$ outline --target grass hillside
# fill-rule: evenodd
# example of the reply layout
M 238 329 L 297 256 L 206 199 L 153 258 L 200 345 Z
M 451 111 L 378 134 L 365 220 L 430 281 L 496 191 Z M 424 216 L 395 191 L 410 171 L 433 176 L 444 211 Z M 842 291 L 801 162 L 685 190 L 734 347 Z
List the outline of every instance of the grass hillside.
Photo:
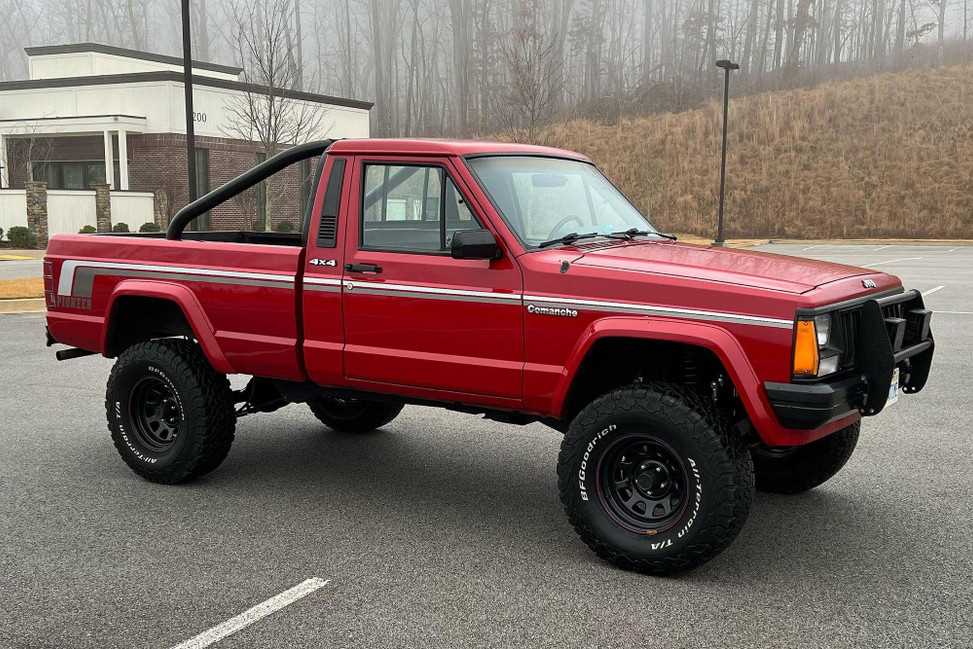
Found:
M 973 66 L 964 65 L 932 70 L 909 71 L 823 85 L 811 89 L 775 92 L 731 100 L 726 217 L 728 237 L 896 237 L 973 238 Z M 545 128 L 540 139 L 546 144 L 581 151 L 596 161 L 619 186 L 665 230 L 713 235 L 717 210 L 721 105 L 715 102 L 700 110 L 627 119 L 614 126 L 581 120 L 559 123 Z

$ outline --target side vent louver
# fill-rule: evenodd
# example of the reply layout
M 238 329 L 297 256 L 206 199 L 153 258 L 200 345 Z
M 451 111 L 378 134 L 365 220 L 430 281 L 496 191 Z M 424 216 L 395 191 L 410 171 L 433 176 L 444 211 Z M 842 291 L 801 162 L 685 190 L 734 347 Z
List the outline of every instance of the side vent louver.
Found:
M 336 246 L 338 219 L 345 166 L 345 158 L 336 158 L 333 163 L 328 180 L 321 214 L 317 242 L 317 246 L 321 248 L 332 248 Z

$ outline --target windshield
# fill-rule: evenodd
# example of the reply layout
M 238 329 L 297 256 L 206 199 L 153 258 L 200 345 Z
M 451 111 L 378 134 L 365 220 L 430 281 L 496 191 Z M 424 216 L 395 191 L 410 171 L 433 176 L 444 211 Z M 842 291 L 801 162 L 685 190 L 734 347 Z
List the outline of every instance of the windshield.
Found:
M 591 164 L 574 160 L 535 157 L 498 156 L 475 158 L 467 161 L 507 223 L 528 247 L 535 248 L 540 244 L 573 233 L 595 233 L 607 235 L 632 229 L 655 233 L 655 229 L 621 193 Z

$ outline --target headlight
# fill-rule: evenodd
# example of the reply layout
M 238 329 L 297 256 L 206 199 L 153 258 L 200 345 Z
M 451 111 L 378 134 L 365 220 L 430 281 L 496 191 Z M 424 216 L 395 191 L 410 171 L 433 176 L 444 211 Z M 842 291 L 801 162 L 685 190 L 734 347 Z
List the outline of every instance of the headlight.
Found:
M 797 377 L 810 378 L 826 376 L 837 372 L 840 366 L 841 351 L 830 345 L 832 329 L 832 317 L 829 313 L 816 316 L 811 319 L 803 319 L 796 322 L 793 359 L 793 375 Z
M 830 338 L 832 318 L 830 314 L 815 316 L 814 321 L 817 337 L 817 343 L 819 347 L 823 347 L 828 344 Z

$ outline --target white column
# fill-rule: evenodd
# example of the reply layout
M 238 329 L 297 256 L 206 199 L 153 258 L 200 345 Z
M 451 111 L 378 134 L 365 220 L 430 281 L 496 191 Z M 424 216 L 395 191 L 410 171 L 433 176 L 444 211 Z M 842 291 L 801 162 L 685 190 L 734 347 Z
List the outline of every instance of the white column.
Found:
M 111 131 L 106 130 L 103 132 L 104 144 L 104 152 L 106 172 L 106 181 L 111 189 L 115 189 L 113 162 L 113 149 Z
M 120 190 L 125 191 L 129 190 L 128 158 L 127 149 L 127 132 L 124 130 L 119 130 L 118 133 L 120 166 L 119 172 L 120 176 L 119 181 Z
M 6 150 L 6 142 L 2 134 L 0 134 L 0 189 L 9 188 L 9 177 L 8 162 Z

